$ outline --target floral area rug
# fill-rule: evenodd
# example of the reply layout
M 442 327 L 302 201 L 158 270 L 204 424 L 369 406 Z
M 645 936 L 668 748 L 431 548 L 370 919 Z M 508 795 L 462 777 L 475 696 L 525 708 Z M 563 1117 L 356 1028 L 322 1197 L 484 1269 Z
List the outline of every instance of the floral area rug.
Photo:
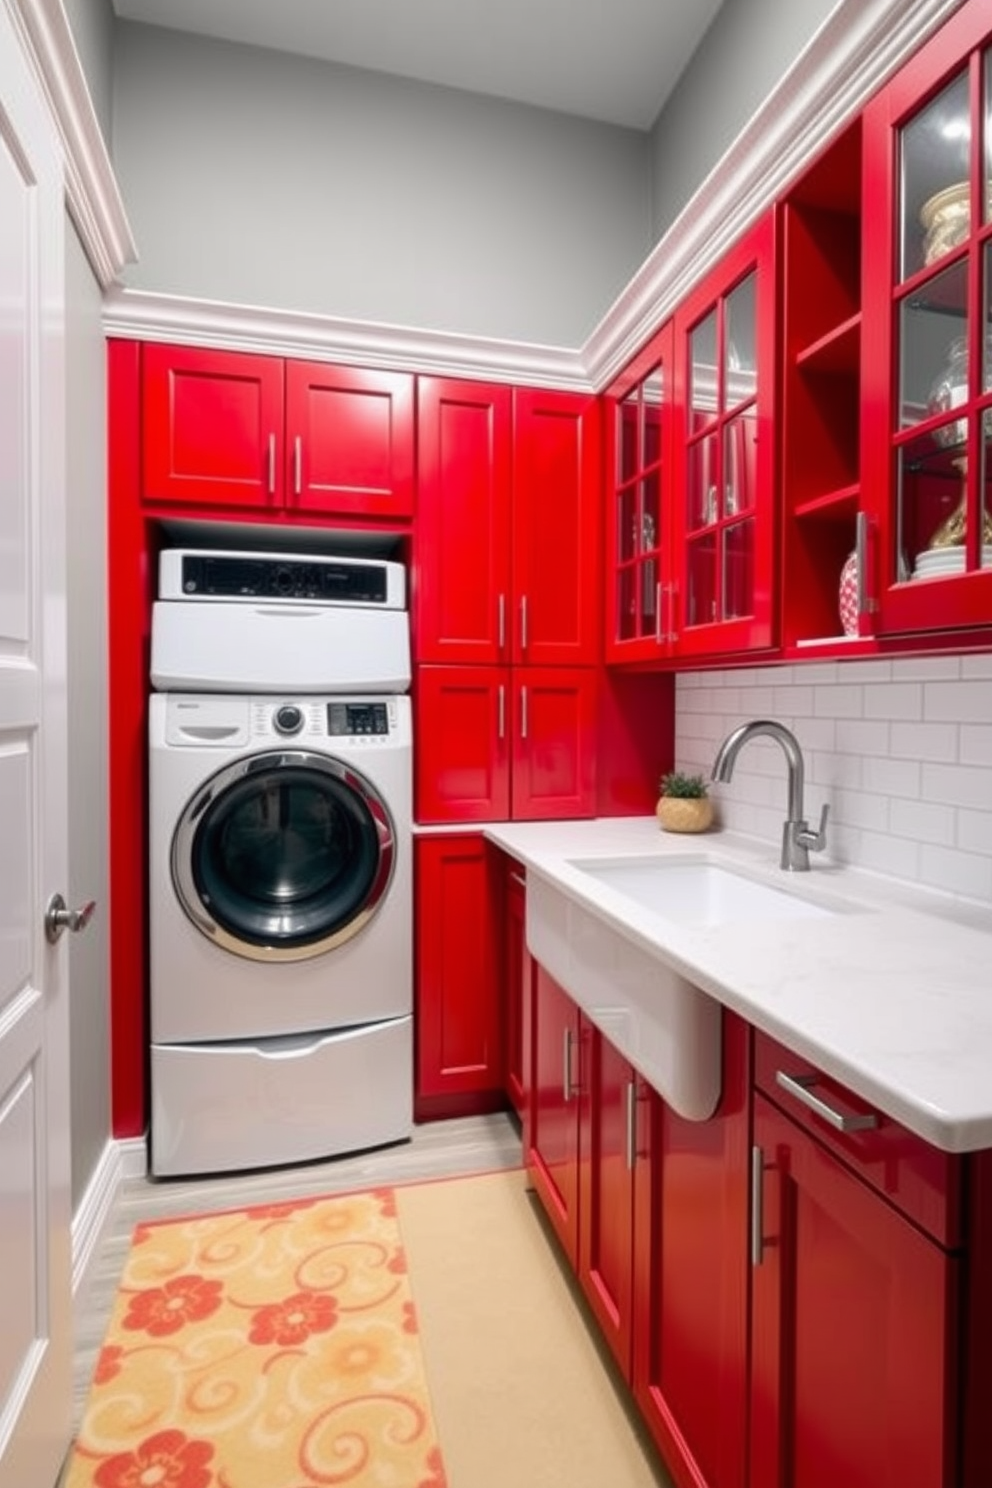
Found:
M 392 1189 L 380 1189 L 137 1226 L 133 1238 L 64 1488 L 309 1488 L 313 1485 L 345 1485 L 349 1488 L 445 1488 L 446 1481 L 421 1355 L 417 1321 Z

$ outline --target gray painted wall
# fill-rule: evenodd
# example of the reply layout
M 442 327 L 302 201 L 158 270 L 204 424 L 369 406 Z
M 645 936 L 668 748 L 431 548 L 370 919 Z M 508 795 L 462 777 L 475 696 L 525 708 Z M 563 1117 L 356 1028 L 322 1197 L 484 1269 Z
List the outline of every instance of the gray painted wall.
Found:
M 144 289 L 378 322 L 564 346 L 579 346 L 645 257 L 650 245 L 649 135 L 355 69 L 124 23 L 117 28 L 111 154 L 141 258 L 125 282 Z
M 102 295 L 70 222 L 67 218 L 65 290 L 66 319 L 68 719 L 69 737 L 69 904 L 96 899 L 99 907 L 85 934 L 70 937 L 70 1057 L 73 1208 L 78 1204 L 110 1134 L 109 881 L 108 877 L 106 467 L 105 346 L 101 318 Z
M 721 157 L 836 7 L 835 0 L 726 0 L 652 129 L 652 237 L 656 242 L 668 229 Z

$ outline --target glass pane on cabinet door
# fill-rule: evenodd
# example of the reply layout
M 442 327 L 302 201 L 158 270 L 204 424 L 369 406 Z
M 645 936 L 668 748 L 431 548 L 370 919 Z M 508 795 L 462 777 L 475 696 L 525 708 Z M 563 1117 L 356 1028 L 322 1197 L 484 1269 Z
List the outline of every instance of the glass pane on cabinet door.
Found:
M 618 428 L 617 432 L 618 444 L 618 463 L 617 480 L 622 483 L 631 480 L 639 468 L 640 450 L 639 430 L 640 412 L 639 389 L 635 388 L 620 403 L 617 410 Z
M 631 560 L 638 552 L 638 530 L 639 522 L 638 499 L 638 483 L 636 481 L 621 488 L 617 496 L 617 517 L 618 521 L 617 544 L 618 556 L 621 562 Z
M 658 366 L 644 381 L 642 394 L 643 406 L 644 447 L 643 466 L 647 468 L 657 463 L 661 457 L 661 437 L 662 411 L 664 400 L 664 369 Z
M 756 330 L 757 324 L 757 276 L 753 272 L 728 296 L 726 304 L 724 360 L 724 407 L 730 409 L 755 398 L 757 389 Z
M 903 128 L 900 135 L 901 198 L 900 279 L 905 280 L 959 247 L 968 238 L 970 229 L 969 194 L 970 127 L 968 73 L 964 71 Z
M 948 414 L 965 403 L 968 396 L 967 260 L 960 260 L 951 267 L 935 275 L 902 302 L 900 313 L 900 387 L 899 410 L 900 427 L 905 429 L 940 413 Z M 952 420 L 933 437 L 944 446 L 964 441 L 965 420 Z
M 687 525 L 690 531 L 712 525 L 718 518 L 719 465 L 719 440 L 715 432 L 689 446 L 688 455 Z
M 640 549 L 642 554 L 654 552 L 660 546 L 660 519 L 661 479 L 659 470 L 654 470 L 646 475 L 642 483 L 642 509 L 641 514 Z
M 640 618 L 636 587 L 637 571 L 631 564 L 620 570 L 617 577 L 617 589 L 619 609 L 617 620 L 617 632 L 619 640 L 633 640 L 640 634 L 639 625 Z
M 713 623 L 717 617 L 716 576 L 716 533 L 711 531 L 702 537 L 688 542 L 686 550 L 686 572 L 687 586 L 685 622 L 688 627 Z
M 756 496 L 757 421 L 754 411 L 750 410 L 729 421 L 724 428 L 723 488 L 724 492 L 723 516 L 730 517 L 754 508 Z
M 724 530 L 723 609 L 723 619 L 730 619 L 748 616 L 754 612 L 754 522 L 752 518 L 729 526 Z
M 887 582 L 914 581 L 943 576 L 955 563 L 964 566 L 966 457 L 959 450 L 936 443 L 930 436 L 923 434 L 902 445 L 898 457 L 897 548 Z
M 717 313 L 715 309 L 690 332 L 689 433 L 696 433 L 712 421 L 718 410 L 717 365 Z

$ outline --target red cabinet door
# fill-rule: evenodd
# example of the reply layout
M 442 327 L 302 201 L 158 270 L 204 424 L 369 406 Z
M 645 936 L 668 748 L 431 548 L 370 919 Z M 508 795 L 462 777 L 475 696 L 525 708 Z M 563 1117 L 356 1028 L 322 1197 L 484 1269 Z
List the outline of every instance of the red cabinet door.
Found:
M 988 112 L 992 66 L 992 15 L 985 0 L 964 4 L 869 103 L 863 117 L 865 164 L 864 319 L 862 379 L 864 495 L 873 519 L 872 578 L 878 606 L 877 632 L 884 636 L 988 626 L 992 612 L 992 509 L 988 454 L 992 428 L 992 334 L 992 224 L 987 191 L 992 134 Z
M 596 813 L 597 706 L 597 676 L 594 670 L 524 667 L 511 670 L 512 707 L 511 712 L 512 746 L 511 805 L 514 819 L 541 819 L 593 817 Z
M 451 837 L 422 837 L 416 841 L 416 1094 L 418 1098 L 501 1091 L 503 1071 L 495 931 L 494 862 L 483 838 L 475 833 Z
M 626 1379 L 630 1377 L 632 1360 L 634 1175 L 636 1156 L 636 1081 L 633 1069 L 598 1030 L 586 1024 L 584 1035 L 585 1060 L 580 1103 L 579 1215 L 578 1278 L 604 1336 Z
M 682 657 L 770 648 L 774 640 L 777 538 L 776 385 L 776 217 L 771 210 L 687 297 L 674 316 L 675 421 L 672 598 L 674 653 Z
M 506 1092 L 521 1122 L 526 1122 L 530 1080 L 530 1022 L 533 970 L 534 963 L 527 948 L 525 933 L 526 885 L 523 869 L 514 860 L 506 858 L 504 868 L 504 948 L 502 1002 Z
M 738 1018 L 724 1012 L 723 1088 L 717 1112 L 704 1123 L 679 1118 L 652 1089 L 641 1088 L 638 1157 L 635 1171 L 634 1394 L 647 1424 L 679 1488 L 744 1488 L 747 1462 L 747 1302 L 748 1129 L 749 1111 L 748 1030 Z M 751 1488 L 772 1488 L 772 1480 L 752 1476 Z
M 415 651 L 420 663 L 497 663 L 509 659 L 510 587 L 510 498 L 512 430 L 512 393 L 510 387 L 423 377 L 418 384 L 418 448 L 419 486 L 415 560 Z
M 315 363 L 290 361 L 286 365 L 286 405 L 285 486 L 287 506 L 301 511 L 374 517 L 409 517 L 414 511 L 414 375 Z
M 540 665 L 592 665 L 599 659 L 600 646 L 602 524 L 599 405 L 593 396 L 518 388 L 514 393 L 512 531 L 512 661 Z
M 580 1092 L 583 1060 L 578 1009 L 560 986 L 538 965 L 535 970 L 532 1016 L 532 1071 L 530 1139 L 526 1149 L 528 1171 L 535 1189 L 564 1250 L 573 1267 L 577 1264 L 579 1193 L 578 1172 Z
M 912 1484 L 914 1488 L 953 1488 L 958 1483 L 955 1414 L 956 1384 L 947 1365 L 956 1355 L 954 1328 L 960 1261 L 925 1236 L 814 1139 L 757 1093 L 754 1100 L 754 1144 L 763 1171 L 757 1188 L 752 1283 L 751 1482 L 769 1488 L 867 1488 Z
M 175 502 L 212 507 L 279 505 L 282 501 L 284 362 L 276 358 L 181 346 L 149 344 L 142 347 L 142 497 L 147 501 Z
M 415 760 L 416 817 L 421 822 L 506 820 L 510 815 L 509 686 L 507 669 L 478 666 L 420 666 L 415 682 L 415 711 L 417 726 Z

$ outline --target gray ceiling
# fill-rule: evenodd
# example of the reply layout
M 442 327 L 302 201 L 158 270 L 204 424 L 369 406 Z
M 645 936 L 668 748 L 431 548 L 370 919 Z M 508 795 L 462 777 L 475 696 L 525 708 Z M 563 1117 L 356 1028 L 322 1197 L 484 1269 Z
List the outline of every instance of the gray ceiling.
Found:
M 516 101 L 641 130 L 649 129 L 724 0 L 111 0 L 118 18 L 294 53 Z

